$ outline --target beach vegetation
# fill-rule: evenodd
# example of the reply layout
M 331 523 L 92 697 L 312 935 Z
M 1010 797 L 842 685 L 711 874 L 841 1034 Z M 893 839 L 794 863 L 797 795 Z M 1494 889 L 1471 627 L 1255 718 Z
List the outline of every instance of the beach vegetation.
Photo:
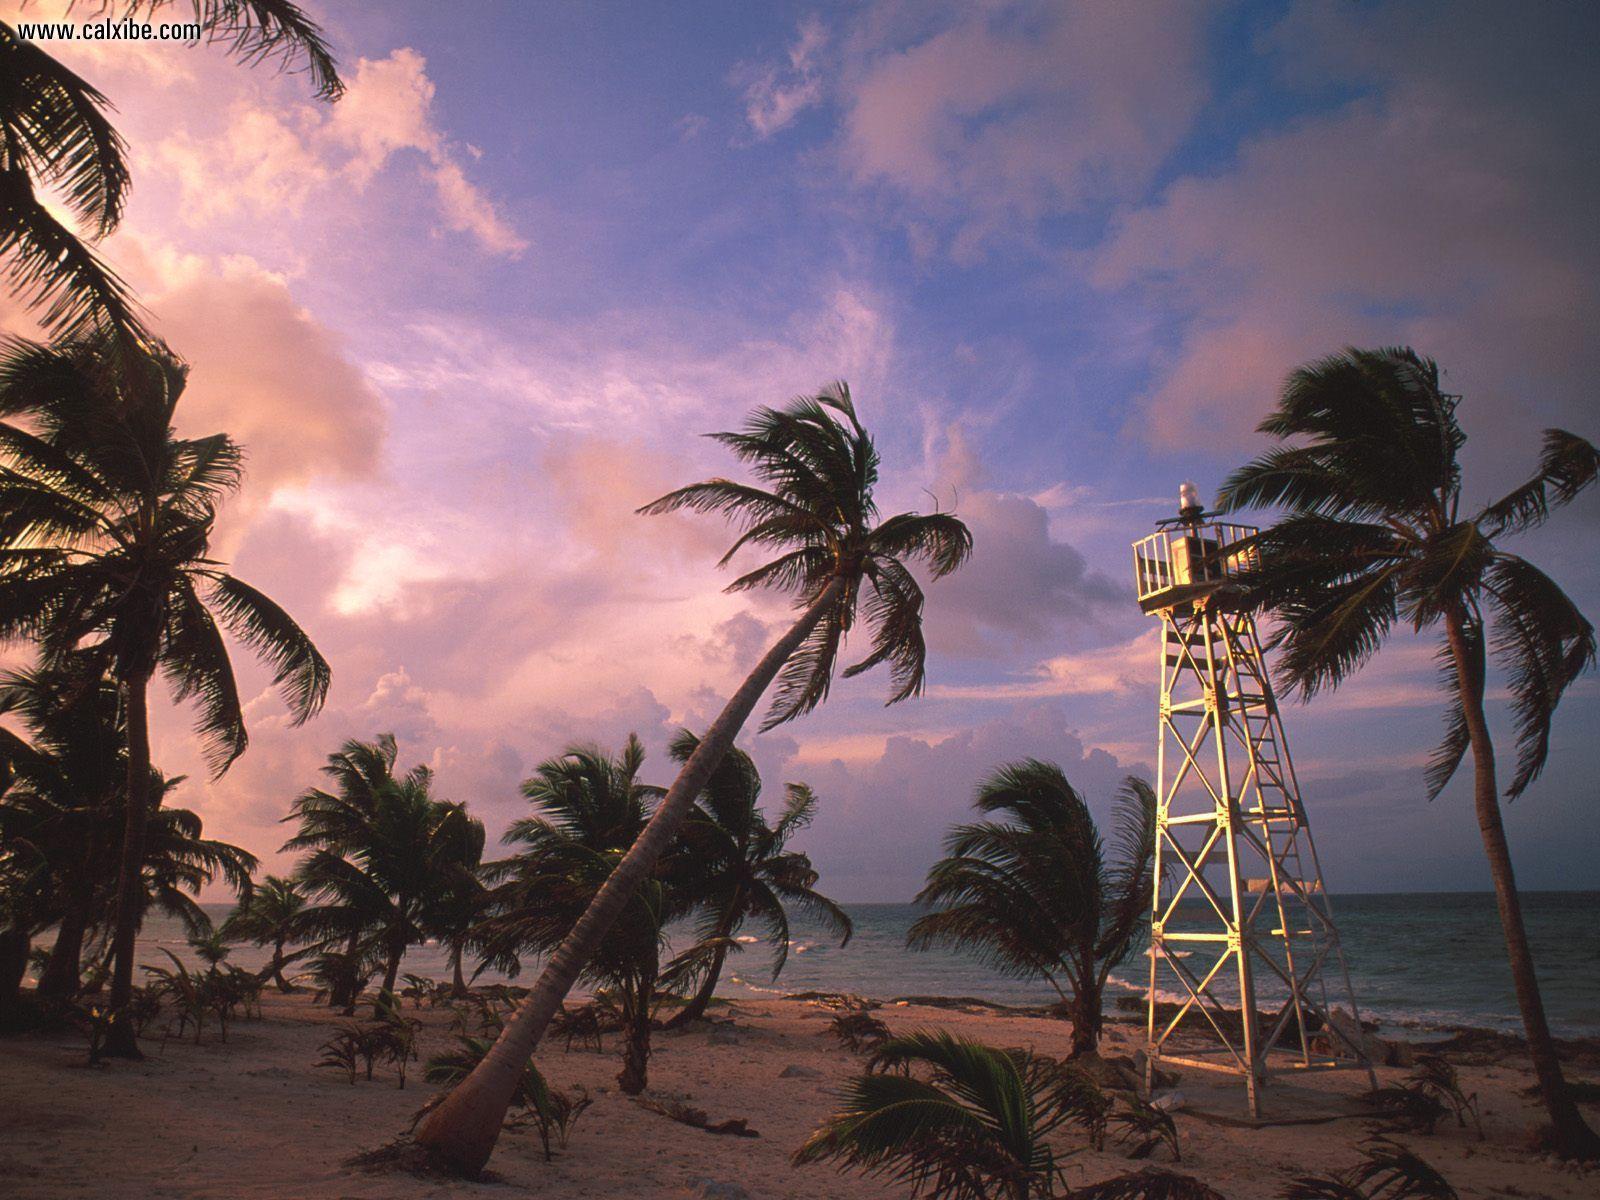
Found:
M 1155 796 L 1146 782 L 1129 777 L 1118 794 L 1113 852 L 1108 854 L 1084 799 L 1054 763 L 1026 760 L 1000 767 L 980 784 L 973 804 L 986 820 L 956 826 L 945 836 L 944 855 L 931 869 L 917 901 L 929 910 L 908 930 L 908 945 L 921 951 L 937 946 L 973 954 L 988 967 L 1007 977 L 1045 981 L 1057 992 L 1073 1026 L 1073 1056 L 1095 1053 L 1100 1039 L 1104 990 L 1111 971 L 1137 949 L 1147 924 L 1155 841 Z
M 759 803 L 763 781 L 749 755 L 736 747 L 729 750 L 713 772 L 681 833 L 683 848 L 674 861 L 687 867 L 676 883 L 691 895 L 696 912 L 693 926 L 696 942 L 662 972 L 674 988 L 693 983 L 695 993 L 666 1024 L 676 1028 L 704 1017 L 729 954 L 740 946 L 735 938 L 748 920 L 758 924 L 772 950 L 771 978 L 776 981 L 785 965 L 791 940 L 789 912 L 794 908 L 817 922 L 847 945 L 852 931 L 851 920 L 840 906 L 816 890 L 820 878 L 808 855 L 788 848 L 789 839 L 812 822 L 818 802 L 813 790 L 801 782 L 786 784 L 784 802 L 776 821 L 770 824 Z M 680 730 L 668 749 L 675 762 L 687 764 L 700 742 L 689 730 Z
M 1281 443 L 1231 474 L 1220 491 L 1221 510 L 1270 509 L 1282 514 L 1257 538 L 1258 564 L 1240 577 L 1253 606 L 1273 615 L 1279 674 L 1290 693 L 1305 698 L 1336 688 L 1373 657 L 1400 627 L 1438 638 L 1439 686 L 1446 700 L 1445 735 L 1426 772 L 1427 796 L 1438 797 L 1470 752 L 1473 765 L 1473 806 L 1493 882 L 1523 1028 L 1557 1149 L 1569 1158 L 1600 1159 L 1600 1138 L 1584 1119 L 1567 1088 L 1542 999 L 1501 811 L 1501 781 L 1485 703 L 1490 661 L 1500 668 L 1509 694 L 1516 758 L 1504 796 L 1514 800 L 1535 782 L 1547 762 L 1554 716 L 1567 689 L 1596 659 L 1594 627 L 1555 581 L 1532 563 L 1504 548 L 1509 538 L 1540 526 L 1594 483 L 1600 464 L 1600 449 L 1560 428 L 1547 430 L 1535 475 L 1499 499 L 1476 509 L 1464 503 L 1461 453 L 1467 439 L 1457 414 L 1460 397 L 1445 391 L 1438 364 L 1407 347 L 1347 350 L 1296 369 L 1285 382 L 1276 407 L 1257 428 Z
M 870 651 L 843 673 L 853 677 L 884 663 L 890 668 L 890 704 L 918 695 L 924 686 L 923 590 L 907 564 L 921 562 L 935 579 L 957 570 L 971 555 L 971 534 L 952 513 L 904 513 L 880 521 L 874 496 L 880 466 L 877 448 L 859 420 L 847 385 L 841 382 L 779 409 L 759 408 L 742 431 L 712 435 L 752 469 L 760 484 L 712 479 L 670 492 L 639 511 L 659 515 L 686 510 L 725 516 L 740 526 L 740 535 L 721 561 L 728 563 L 746 546 L 776 552 L 775 557 L 731 582 L 732 592 L 771 587 L 793 596 L 798 615 L 790 628 L 768 649 L 701 738 L 642 832 L 546 962 L 540 976 L 490 1055 L 416 1130 L 416 1141 L 436 1163 L 468 1176 L 480 1173 L 493 1151 L 519 1065 L 529 1058 L 568 992 L 599 952 L 612 926 L 653 878 L 708 781 L 770 685 L 777 685 L 763 728 L 770 729 L 812 710 L 826 698 L 845 642 L 861 617 L 870 640 Z
M 309 719 L 323 704 L 330 679 L 329 667 L 306 634 L 278 604 L 229 573 L 209 553 L 218 504 L 242 479 L 242 453 L 226 434 L 179 438 L 171 426 L 188 377 L 182 362 L 161 349 L 140 356 L 136 370 L 116 370 L 104 337 L 49 346 L 15 339 L 0 352 L 0 429 L 7 465 L 0 486 L 0 641 L 30 641 L 46 667 L 69 663 L 111 676 L 119 690 L 127 751 L 110 997 L 113 1014 L 126 1006 L 131 993 L 149 817 L 161 804 L 151 785 L 148 688 L 158 670 L 166 676 L 178 700 L 195 705 L 197 729 L 213 774 L 223 774 L 248 744 L 243 711 L 224 628 L 269 665 L 295 724 Z M 104 1052 L 114 1056 L 139 1056 L 131 1026 L 114 1024 Z

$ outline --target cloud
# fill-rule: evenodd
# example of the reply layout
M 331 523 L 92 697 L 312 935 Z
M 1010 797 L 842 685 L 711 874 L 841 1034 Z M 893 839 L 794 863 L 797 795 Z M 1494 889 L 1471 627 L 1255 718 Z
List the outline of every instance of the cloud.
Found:
M 1073 545 L 1051 536 L 1049 512 L 1031 497 L 989 488 L 968 434 L 957 426 L 947 432 L 948 448 L 940 473 L 938 492 L 955 496 L 954 508 L 973 534 L 973 557 L 960 571 L 938 582 L 937 602 L 930 605 L 926 621 L 929 644 L 936 652 L 991 659 L 998 654 L 1039 649 L 1047 640 L 1059 637 L 1064 626 L 1083 627 L 1126 598 L 1125 589 L 1089 567 L 1082 553 Z
M 796 40 L 788 47 L 785 65 L 758 67 L 743 91 L 746 119 L 758 139 L 767 139 L 789 125 L 806 109 L 818 103 L 823 95 L 818 59 L 828 41 L 828 31 L 819 18 L 810 14 L 799 23 Z M 747 68 L 739 74 L 750 73 Z
M 1152 204 L 1127 212 L 1088 264 L 1101 288 L 1181 314 L 1181 335 L 1158 365 L 1136 421 L 1141 431 L 1160 447 L 1231 445 L 1266 410 L 1289 367 L 1347 343 L 1413 343 L 1451 369 L 1451 386 L 1466 393 L 1468 428 L 1531 439 L 1528 404 L 1539 410 L 1540 424 L 1573 419 L 1589 405 L 1590 383 L 1600 363 L 1590 332 L 1600 311 L 1600 247 L 1590 233 L 1593 192 L 1600 179 L 1600 129 L 1591 118 L 1600 90 L 1578 60 L 1594 15 L 1575 9 L 1541 9 L 1538 19 L 1490 4 L 1437 20 L 1437 10 L 1311 6 L 1297 8 L 1265 41 L 1278 69 L 1308 87 L 1337 76 L 1364 93 L 1338 107 L 1245 140 L 1230 170 L 1179 178 Z M 1426 38 L 1438 51 L 1420 60 L 1399 50 Z
M 184 434 L 203 435 L 224 429 L 245 447 L 252 504 L 263 504 L 280 488 L 319 479 L 368 477 L 377 469 L 388 424 L 383 402 L 349 358 L 340 340 L 294 300 L 286 283 L 245 259 L 233 259 L 216 266 L 197 261 L 180 268 L 177 277 L 147 294 L 160 332 L 192 365 L 178 420 Z
M 927 868 L 939 855 L 939 842 L 949 825 L 972 818 L 971 799 L 980 780 L 1004 763 L 1032 756 L 1056 762 L 1089 802 L 1103 828 L 1106 824 L 1112 795 L 1128 772 L 1149 773 L 1141 763 L 1126 764 L 1103 749 L 1085 744 L 1057 703 L 1020 703 L 993 720 L 944 736 L 892 735 L 880 741 L 878 752 L 863 760 L 785 763 L 776 769 L 783 779 L 801 779 L 814 787 L 819 797 L 818 819 L 796 844 L 810 853 L 821 871 L 825 893 L 859 901 L 900 901 L 920 887 Z
M 959 7 L 957 21 L 908 45 L 856 42 L 843 89 L 845 110 L 841 152 L 846 169 L 859 184 L 883 186 L 907 201 L 912 210 L 951 220 L 961 227 L 953 249 L 968 256 L 1013 220 L 1028 221 L 1139 190 L 1191 127 L 1208 93 L 1203 78 L 1201 24 L 1209 6 L 1011 5 Z
M 359 58 L 349 75 L 347 92 L 335 105 L 313 105 L 285 97 L 279 89 L 266 97 L 249 88 L 214 118 L 172 120 L 144 153 L 149 164 L 175 178 L 182 198 L 181 218 L 190 223 L 213 222 L 223 218 L 280 220 L 306 215 L 313 199 L 318 217 L 349 215 L 353 207 L 341 193 L 365 193 L 381 175 L 409 157 L 420 158 L 420 174 L 431 185 L 435 206 L 446 230 L 465 234 L 491 254 L 516 259 L 529 245 L 487 195 L 469 178 L 462 159 L 474 150 L 454 144 L 437 124 L 434 111 L 435 87 L 422 54 L 402 47 L 381 59 Z M 192 102 L 192 89 L 150 98 L 163 111 Z

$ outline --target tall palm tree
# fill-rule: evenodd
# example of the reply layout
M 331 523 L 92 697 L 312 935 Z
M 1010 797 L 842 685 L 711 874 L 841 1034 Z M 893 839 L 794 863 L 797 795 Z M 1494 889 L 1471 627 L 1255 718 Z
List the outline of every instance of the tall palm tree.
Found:
M 645 751 L 636 736 L 631 736 L 616 758 L 593 746 L 571 746 L 561 757 L 543 762 L 522 786 L 523 795 L 537 807 L 537 814 L 514 822 L 504 840 L 518 851 L 493 867 L 494 875 L 503 880 L 488 897 L 491 915 L 477 936 L 490 960 L 512 970 L 521 953 L 547 953 L 557 948 L 648 823 L 663 790 L 640 781 Z M 624 1026 L 624 1062 L 617 1081 L 625 1093 L 636 1094 L 646 1087 L 651 1028 L 651 1003 L 659 973 L 663 928 L 677 913 L 676 897 L 661 877 L 636 890 L 586 966 L 584 976 L 593 983 L 615 989 L 620 999 Z
M 769 825 L 759 805 L 762 781 L 751 758 L 740 749 L 730 749 L 711 776 L 701 800 L 684 827 L 685 858 L 694 864 L 693 893 L 701 913 L 696 933 L 701 942 L 681 959 L 695 966 L 688 974 L 701 980 L 695 996 L 668 1024 L 675 1027 L 700 1019 L 708 1007 L 735 935 L 748 919 L 760 922 L 774 951 L 772 975 L 776 980 L 786 961 L 790 939 L 788 907 L 795 907 L 825 924 L 847 945 L 853 930 L 851 919 L 837 904 L 815 890 L 819 877 L 807 854 L 786 849 L 789 839 L 813 820 L 817 801 L 812 789 L 801 783 L 787 784 L 785 804 L 776 825 Z M 670 745 L 670 754 L 679 764 L 687 762 L 700 742 L 690 730 L 681 730 Z
M 397 744 L 392 734 L 381 734 L 375 743 L 347 742 L 323 770 L 339 782 L 339 795 L 313 789 L 297 798 L 287 819 L 300 821 L 300 831 L 283 848 L 313 850 L 297 871 L 299 882 L 323 903 L 308 919 L 321 922 L 324 928 L 372 937 L 385 965 L 383 989 L 393 992 L 406 949 L 427 939 L 437 909 L 452 897 L 456 879 L 464 864 L 480 862 L 485 837 L 483 824 L 470 816 L 463 805 L 432 797 L 432 771 L 421 764 L 396 777 Z
M 1101 1032 L 1103 992 L 1110 973 L 1136 946 L 1148 910 L 1155 839 L 1155 796 L 1146 782 L 1129 776 L 1118 795 L 1117 855 L 1109 863 L 1088 807 L 1056 764 L 1027 760 L 1000 767 L 979 786 L 974 805 L 991 820 L 954 827 L 945 839 L 945 856 L 931 868 L 918 902 L 935 910 L 919 918 L 908 931 L 908 945 L 921 950 L 937 945 L 973 952 L 989 967 L 1007 976 L 1046 981 L 1060 995 L 1073 1021 L 1072 1055 L 1095 1053 Z
M 791 628 L 768 650 L 723 709 L 678 775 L 650 823 L 556 951 L 490 1054 L 418 1128 L 416 1138 L 442 1164 L 473 1175 L 488 1161 L 521 1072 L 554 1014 L 618 916 L 676 838 L 692 806 L 769 685 L 777 681 L 776 699 L 762 727 L 771 728 L 813 709 L 826 697 L 840 652 L 861 608 L 871 632 L 871 652 L 844 672 L 854 676 L 886 661 L 891 668 L 891 704 L 921 693 L 926 654 L 921 627 L 923 593 L 905 561 L 925 562 L 936 579 L 955 570 L 970 556 L 971 534 L 952 513 L 900 514 L 879 523 L 874 497 L 880 456 L 857 416 L 847 387 L 842 381 L 780 409 L 760 408 L 741 431 L 711 435 L 749 465 L 765 487 L 716 478 L 672 492 L 639 510 L 650 515 L 686 509 L 728 516 L 743 528 L 723 563 L 747 545 L 782 551 L 777 557 L 733 581 L 732 592 L 768 586 L 793 594 L 799 614 Z
M 307 941 L 310 933 L 309 901 L 296 879 L 270 875 L 253 887 L 249 899 L 227 918 L 220 933 L 230 941 L 247 940 L 258 946 L 272 946 L 272 958 L 259 973 L 261 981 L 272 980 L 281 992 L 287 994 L 297 990 L 284 975 L 285 968 L 314 951 L 315 947 L 310 945 L 291 952 L 289 946 Z
M 1430 800 L 1445 787 L 1470 748 L 1473 757 L 1475 810 L 1494 885 L 1517 998 L 1542 1096 L 1563 1154 L 1600 1158 L 1600 1138 L 1585 1124 L 1562 1077 L 1538 986 L 1500 810 L 1496 760 L 1485 709 L 1486 649 L 1494 653 L 1510 688 L 1518 758 L 1506 795 L 1515 799 L 1539 776 L 1547 758 L 1553 715 L 1568 685 L 1595 660 L 1594 628 L 1555 582 L 1532 564 L 1502 548 L 1501 539 L 1538 525 L 1595 481 L 1600 454 L 1588 441 L 1562 430 L 1547 430 L 1538 473 L 1497 502 L 1464 516 L 1459 452 L 1467 439 L 1455 415 L 1459 398 L 1443 391 L 1437 364 L 1409 348 L 1346 351 L 1295 370 L 1259 431 L 1289 441 L 1239 469 L 1224 483 L 1218 505 L 1226 511 L 1276 506 L 1286 514 L 1260 536 L 1260 567 L 1244 577 L 1255 605 L 1278 619 L 1279 670 L 1289 689 L 1307 699 L 1323 688 L 1335 688 L 1372 656 L 1402 619 L 1417 632 L 1440 632 L 1441 685 L 1448 699 L 1445 740 L 1433 757 L 1426 779 Z
M 1047 1136 L 1069 1118 L 1061 1071 L 1023 1051 L 1002 1050 L 943 1032 L 925 1031 L 888 1041 L 874 1053 L 873 1069 L 849 1081 L 842 1093 L 840 1106 L 793 1156 L 796 1165 L 827 1161 L 888 1178 L 934 1200 L 1033 1200 L 1056 1195 L 1061 1169 Z
M 107 117 L 107 97 L 38 46 L 22 39 L 11 25 L 0 21 L 0 263 L 17 295 L 40 312 L 41 324 L 53 337 L 77 340 L 96 334 L 107 337 L 118 365 L 130 363 L 153 342 L 124 283 L 77 234 L 57 220 L 38 193 L 52 192 L 95 241 L 111 233 L 119 224 L 130 182 L 123 141 Z M 223 44 L 246 63 L 274 58 L 281 66 L 310 72 L 320 98 L 334 100 L 343 90 L 336 66 L 317 25 L 289 0 L 192 0 L 190 5 L 207 41 Z M 97 17 L 146 17 L 174 0 L 126 0 L 103 6 Z
M 246 747 L 248 738 L 223 626 L 266 661 L 297 725 L 320 710 L 330 682 L 330 669 L 307 635 L 275 601 L 228 573 L 207 552 L 217 504 L 241 480 L 241 451 L 224 433 L 193 439 L 175 437 L 171 423 L 186 382 L 186 368 L 161 351 L 140 359 L 141 383 L 105 369 L 109 345 L 104 338 L 55 346 L 13 340 L 0 356 L 0 641 L 32 640 L 46 665 L 82 656 L 118 682 L 127 742 L 126 831 L 121 849 L 111 1008 L 119 1013 L 131 997 L 140 863 L 151 798 L 147 691 L 156 670 L 165 672 L 178 700 L 197 703 L 198 726 L 214 775 L 221 775 Z M 131 1022 L 115 1018 L 105 1053 L 138 1058 Z
M 20 669 L 0 676 L 0 715 L 20 720 L 29 737 L 12 741 L 10 779 L 0 795 L 0 844 L 13 866 L 10 886 L 4 887 L 14 919 L 27 910 L 41 926 L 56 923 L 58 931 L 36 989 L 40 999 L 67 1001 L 77 991 L 83 942 L 112 899 L 107 880 L 113 878 L 118 860 L 119 830 L 108 827 L 117 817 L 126 780 L 125 741 L 119 721 L 120 701 L 114 681 L 87 674 L 82 663 Z M 24 856 L 30 869 L 21 871 Z

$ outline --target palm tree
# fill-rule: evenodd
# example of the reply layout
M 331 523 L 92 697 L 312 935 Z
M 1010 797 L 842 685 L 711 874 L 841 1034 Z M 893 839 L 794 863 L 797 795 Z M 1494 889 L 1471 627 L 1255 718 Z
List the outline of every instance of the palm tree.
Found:
M 724 563 L 746 545 L 782 550 L 782 554 L 729 584 L 731 592 L 769 586 L 793 594 L 800 615 L 737 689 L 669 788 L 649 825 L 557 949 L 490 1054 L 418 1128 L 416 1138 L 441 1164 L 470 1175 L 481 1171 L 492 1151 L 521 1071 L 561 1003 L 623 909 L 675 840 L 689 811 L 768 686 L 777 681 L 776 699 L 762 727 L 769 729 L 811 710 L 826 697 L 844 641 L 861 606 L 872 635 L 871 652 L 844 672 L 854 676 L 886 661 L 891 668 L 891 704 L 921 693 L 925 670 L 921 588 L 904 562 L 922 561 L 936 579 L 957 569 L 970 556 L 971 534 L 952 513 L 902 514 L 877 523 L 878 452 L 857 417 L 848 388 L 842 381 L 782 409 L 760 408 L 741 431 L 711 435 L 750 465 L 766 488 L 717 478 L 674 491 L 639 510 L 654 515 L 684 509 L 726 515 L 743 527 Z
M 1060 1167 L 1047 1138 L 1070 1114 L 1058 1090 L 1058 1071 L 1022 1051 L 1004 1051 L 943 1032 L 924 1031 L 888 1041 L 874 1053 L 873 1068 L 846 1084 L 839 1107 L 793 1156 L 796 1166 L 829 1160 L 910 1186 L 913 1195 L 926 1195 L 932 1200 L 1030 1200 L 1057 1195 Z
M 772 977 L 776 980 L 786 961 L 790 937 L 788 906 L 796 907 L 830 927 L 847 945 L 853 929 L 851 919 L 837 904 L 814 890 L 819 877 L 807 855 L 787 849 L 788 840 L 812 821 L 816 807 L 815 793 L 803 783 L 787 784 L 785 805 L 776 824 L 770 826 L 758 805 L 762 782 L 751 758 L 740 749 L 730 749 L 711 776 L 700 802 L 684 827 L 685 859 L 694 864 L 693 890 L 702 915 L 696 930 L 700 942 L 678 961 L 694 966 L 687 974 L 700 977 L 700 985 L 688 1004 L 668 1024 L 674 1028 L 702 1018 L 708 1007 L 735 935 L 748 919 L 761 923 L 774 950 Z M 670 745 L 670 755 L 680 764 L 688 761 L 700 741 L 691 731 L 681 730 Z
M 51 347 L 15 340 L 0 355 L 0 447 L 7 469 L 0 477 L 0 641 L 33 640 L 47 666 L 81 656 L 116 680 L 121 693 L 127 744 L 125 834 L 121 848 L 111 1008 L 119 1013 L 131 997 L 140 865 L 148 813 L 152 807 L 146 692 L 157 668 L 166 674 L 179 701 L 194 701 L 199 709 L 198 728 L 215 775 L 223 774 L 248 744 L 242 708 L 220 623 L 268 663 L 297 725 L 320 710 L 330 681 L 329 667 L 306 634 L 273 600 L 225 571 L 207 552 L 217 502 L 241 480 L 241 451 L 224 433 L 196 439 L 177 438 L 171 427 L 187 372 L 171 355 L 154 351 L 140 360 L 141 383 L 105 369 L 109 344 L 99 339 Z M 130 1022 L 115 1018 L 105 1053 L 139 1057 Z
M 513 972 L 520 953 L 548 953 L 559 945 L 648 823 L 663 790 L 640 781 L 645 751 L 635 735 L 616 758 L 593 746 L 571 746 L 561 757 L 543 762 L 522 786 L 523 795 L 537 807 L 537 814 L 514 822 L 504 840 L 521 849 L 492 868 L 502 882 L 487 899 L 491 915 L 477 935 L 489 959 Z M 617 1081 L 624 1093 L 637 1094 L 646 1086 L 651 1028 L 651 1004 L 659 974 L 663 928 L 678 911 L 677 897 L 660 877 L 637 889 L 585 968 L 586 979 L 617 991 L 624 1025 L 624 1062 Z
M 119 697 L 114 683 L 104 677 L 95 678 L 81 664 L 19 669 L 0 676 L 0 715 L 18 718 L 27 730 L 27 741 L 10 734 L 10 777 L 0 797 L 0 851 L 12 865 L 4 891 L 13 929 L 57 924 L 57 934 L 37 986 L 38 998 L 65 1002 L 77 991 L 83 941 L 111 898 L 106 883 L 118 860 L 118 836 L 106 827 L 120 809 L 126 779 L 125 742 L 119 722 Z
M 1474 759 L 1474 806 L 1494 884 L 1513 980 L 1540 1091 L 1563 1155 L 1600 1158 L 1600 1139 L 1585 1123 L 1562 1076 L 1540 995 L 1501 815 L 1495 753 L 1485 712 L 1486 647 L 1505 671 L 1519 755 L 1506 797 L 1522 795 L 1546 764 L 1553 715 L 1565 690 L 1596 658 L 1594 629 L 1560 587 L 1534 565 L 1500 547 L 1501 539 L 1538 525 L 1595 481 L 1600 450 L 1565 430 L 1547 430 L 1539 471 L 1530 481 L 1469 516 L 1463 516 L 1459 453 L 1466 439 L 1455 414 L 1459 398 L 1442 391 L 1437 364 L 1408 348 L 1346 351 L 1293 371 L 1260 431 L 1290 442 L 1245 465 L 1226 480 L 1218 504 L 1225 510 L 1279 506 L 1286 515 L 1259 536 L 1259 568 L 1243 577 L 1253 604 L 1277 617 L 1280 670 L 1289 690 L 1305 698 L 1339 685 L 1374 654 L 1402 617 L 1417 632 L 1442 632 L 1440 684 L 1448 699 L 1446 735 L 1425 775 L 1430 800 L 1445 787 L 1469 749 Z
M 296 879 L 270 875 L 253 887 L 249 899 L 227 918 L 221 932 L 230 941 L 247 940 L 258 946 L 271 945 L 272 958 L 257 976 L 263 981 L 272 980 L 281 992 L 287 994 L 297 990 L 284 975 L 284 968 L 313 952 L 313 945 L 290 953 L 286 947 L 305 941 L 310 933 L 309 901 Z
M 301 831 L 282 848 L 314 850 L 298 869 L 298 881 L 323 903 L 306 919 L 328 930 L 372 938 L 385 963 L 383 990 L 393 992 L 406 949 L 426 939 L 436 910 L 451 898 L 459 870 L 480 861 L 485 837 L 483 826 L 459 804 L 432 798 L 432 771 L 421 765 L 396 778 L 397 745 L 393 734 L 382 734 L 375 743 L 349 742 L 322 769 L 339 783 L 338 795 L 313 788 L 296 799 L 287 820 L 299 820 Z
M 17 295 L 40 312 L 41 323 L 53 337 L 78 340 L 97 334 L 108 338 L 116 363 L 127 366 L 154 344 L 125 285 L 73 231 L 56 219 L 38 192 L 51 191 L 96 240 L 105 237 L 119 225 L 130 181 L 123 142 L 107 117 L 108 101 L 99 91 L 33 43 L 22 40 L 11 26 L 0 21 L 0 262 Z M 311 72 L 320 98 L 333 100 L 343 91 L 336 67 L 317 25 L 289 0 L 192 0 L 192 7 L 208 41 L 223 43 L 246 63 L 275 58 L 281 65 Z M 125 0 L 96 14 L 105 17 L 146 16 L 174 0 Z
M 1146 782 L 1129 776 L 1118 795 L 1117 855 L 1109 864 L 1087 805 L 1055 764 L 1027 760 L 1001 767 L 980 784 L 974 803 L 982 814 L 1010 818 L 956 826 L 945 838 L 945 856 L 931 868 L 918 902 L 935 910 L 919 918 L 908 932 L 908 944 L 919 951 L 938 945 L 974 952 L 987 966 L 1007 976 L 1045 981 L 1054 988 L 1072 1017 L 1072 1056 L 1095 1053 L 1101 1032 L 1103 991 L 1110 972 L 1134 949 L 1148 909 L 1155 838 L 1155 796 Z

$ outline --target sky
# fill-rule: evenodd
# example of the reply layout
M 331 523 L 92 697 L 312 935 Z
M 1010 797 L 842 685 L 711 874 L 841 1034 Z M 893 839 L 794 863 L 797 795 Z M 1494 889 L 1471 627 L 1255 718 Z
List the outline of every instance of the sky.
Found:
M 305 76 L 240 65 L 215 48 L 119 43 L 49 47 L 111 97 L 135 180 L 126 221 L 103 246 L 192 371 L 178 426 L 190 436 L 226 429 L 248 448 L 250 476 L 218 526 L 218 555 L 296 615 L 334 665 L 334 688 L 321 717 L 292 729 L 264 671 L 238 653 L 252 746 L 224 778 L 208 781 L 185 710 L 157 705 L 155 760 L 191 778 L 173 798 L 281 871 L 282 816 L 342 741 L 394 732 L 403 763 L 434 766 L 439 795 L 465 802 L 497 833 L 526 810 L 517 783 L 570 743 L 645 740 L 651 779 L 670 780 L 665 742 L 677 727 L 703 728 L 791 616 L 783 598 L 722 594 L 728 530 L 711 517 L 635 517 L 634 508 L 673 487 L 737 468 L 703 433 L 736 427 L 749 411 L 845 378 L 884 455 L 883 511 L 954 509 L 976 537 L 971 565 L 928 589 L 928 694 L 888 709 L 882 675 L 841 682 L 819 712 L 744 741 L 775 799 L 788 779 L 812 784 L 821 809 L 802 838 L 829 894 L 846 901 L 908 900 L 987 771 L 1022 756 L 1058 761 L 1102 818 L 1122 777 L 1152 771 L 1156 713 L 1154 624 L 1133 603 L 1128 545 L 1175 509 L 1178 482 L 1193 478 L 1204 495 L 1266 442 L 1252 431 L 1293 366 L 1348 345 L 1410 344 L 1439 360 L 1462 400 L 1468 503 L 1490 500 L 1530 474 L 1547 425 L 1597 438 L 1600 133 L 1599 10 L 1580 5 L 1200 3 L 479 3 L 315 2 L 349 89 L 337 104 L 318 103 Z M 1465 775 L 1430 805 L 1421 772 L 1443 726 L 1429 642 L 1402 637 L 1336 694 L 1287 708 L 1287 728 L 1331 891 L 1469 890 L 1488 886 Z M 1565 700 L 1545 776 L 1507 811 L 1519 880 L 1527 888 L 1600 888 L 1593 808 L 1600 768 L 1600 685 L 1588 677 Z M 1600 607 L 1600 499 L 1593 492 L 1520 545 L 1592 614 Z M 1492 685 L 1495 729 L 1509 732 L 1499 684 Z

